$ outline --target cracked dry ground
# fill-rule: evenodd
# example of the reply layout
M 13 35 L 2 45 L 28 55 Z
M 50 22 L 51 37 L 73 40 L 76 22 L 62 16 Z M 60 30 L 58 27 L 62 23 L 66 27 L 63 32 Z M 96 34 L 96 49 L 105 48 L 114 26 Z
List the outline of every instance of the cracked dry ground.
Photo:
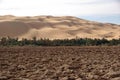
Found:
M 113 47 L 109 47 L 105 46 L 107 47 L 7 47 L 0 48 L 0 80 L 120 80 L 120 46 Z

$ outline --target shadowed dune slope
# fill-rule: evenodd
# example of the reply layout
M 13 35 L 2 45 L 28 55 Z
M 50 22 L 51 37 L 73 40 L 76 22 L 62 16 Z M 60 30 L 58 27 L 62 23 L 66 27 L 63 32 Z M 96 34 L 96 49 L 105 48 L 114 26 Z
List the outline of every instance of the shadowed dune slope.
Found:
M 0 22 L 0 36 L 5 36 L 16 37 L 20 35 L 24 34 L 28 31 L 30 30 L 29 26 L 26 24 L 22 22 L 10 21 L 9 22 L 7 21 L 5 22 Z
M 120 38 L 120 25 L 113 24 L 107 23 L 102 23 L 91 21 L 86 20 L 77 18 L 76 17 L 68 16 L 55 17 L 51 16 L 40 16 L 28 17 L 30 16 L 24 17 L 19 17 L 8 15 L 6 16 L 0 16 L 0 37 L 8 36 L 13 37 L 25 38 L 31 39 L 33 37 L 41 38 L 58 39 L 64 39 L 68 38 L 69 39 L 78 37 L 81 38 L 108 38 L 106 39 Z

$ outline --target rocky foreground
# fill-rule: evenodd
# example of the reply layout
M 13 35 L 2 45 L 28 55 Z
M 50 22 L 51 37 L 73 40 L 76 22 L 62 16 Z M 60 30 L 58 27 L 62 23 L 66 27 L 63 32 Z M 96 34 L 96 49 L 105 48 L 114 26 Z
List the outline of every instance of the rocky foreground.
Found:
M 11 47 L 7 48 L 7 47 L 0 48 L 0 80 L 120 80 L 120 48 L 119 46 L 117 47 Z

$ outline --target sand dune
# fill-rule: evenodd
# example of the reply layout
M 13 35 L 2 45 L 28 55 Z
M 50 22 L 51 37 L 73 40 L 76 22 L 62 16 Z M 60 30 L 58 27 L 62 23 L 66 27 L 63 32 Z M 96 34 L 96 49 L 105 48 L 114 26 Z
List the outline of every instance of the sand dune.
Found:
M 64 39 L 68 38 L 69 39 L 78 37 L 81 38 L 108 38 L 106 39 L 120 38 L 120 25 L 113 24 L 107 23 L 100 23 L 77 18 L 76 17 L 68 16 L 55 17 L 51 16 L 45 16 L 23 17 L 17 17 L 9 15 L 5 16 L 0 16 L 0 37 L 8 36 L 13 37 L 25 38 L 31 39 L 33 37 L 41 38 L 58 39 Z

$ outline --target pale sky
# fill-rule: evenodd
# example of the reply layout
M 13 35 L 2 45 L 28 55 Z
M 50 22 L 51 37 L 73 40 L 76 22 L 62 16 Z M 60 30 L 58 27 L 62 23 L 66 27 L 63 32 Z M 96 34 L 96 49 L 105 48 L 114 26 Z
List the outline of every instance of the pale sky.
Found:
M 120 0 L 0 0 L 0 15 L 7 15 L 24 16 L 30 16 L 45 15 L 62 16 L 72 16 L 83 17 L 84 19 L 84 16 L 91 16 L 89 17 L 96 16 L 108 16 L 112 15 L 113 16 L 118 15 L 119 19 L 120 17 Z

